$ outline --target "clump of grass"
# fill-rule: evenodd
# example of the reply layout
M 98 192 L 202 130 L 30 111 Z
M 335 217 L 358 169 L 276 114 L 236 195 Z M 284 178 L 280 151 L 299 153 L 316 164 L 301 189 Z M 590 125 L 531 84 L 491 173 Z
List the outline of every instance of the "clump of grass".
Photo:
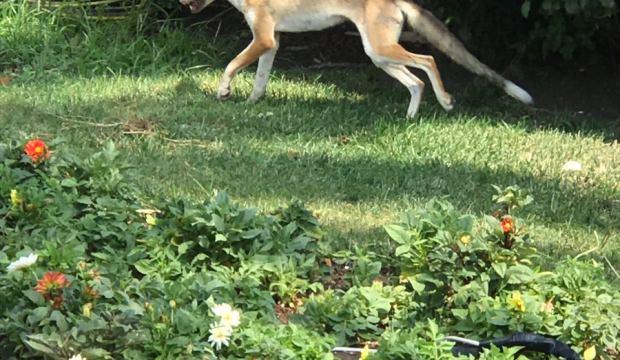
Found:
M 198 34 L 187 31 L 174 31 L 180 25 L 172 21 L 146 22 L 145 17 L 139 14 L 129 14 L 125 19 L 111 20 L 97 20 L 80 13 L 72 12 L 71 16 L 66 16 L 61 9 L 50 10 L 33 6 L 27 2 L 11 0 L 0 4 L 0 72 L 15 69 L 25 74 L 77 74 L 83 76 L 107 74 L 144 74 L 178 70 L 197 65 L 206 66 L 220 63 L 227 49 L 225 45 L 206 41 Z

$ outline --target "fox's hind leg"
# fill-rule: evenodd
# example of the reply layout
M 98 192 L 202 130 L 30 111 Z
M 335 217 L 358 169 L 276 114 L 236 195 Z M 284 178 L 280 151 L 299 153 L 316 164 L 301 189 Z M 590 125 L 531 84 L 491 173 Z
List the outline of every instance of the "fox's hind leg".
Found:
M 380 67 L 392 77 L 396 79 L 408 89 L 411 95 L 411 99 L 407 112 L 407 118 L 414 118 L 419 108 L 424 88 L 424 82 L 411 73 L 405 66 L 399 65 L 384 65 Z
M 398 42 L 405 19 L 401 10 L 392 1 L 375 1 L 373 6 L 369 5 L 366 12 L 366 17 L 363 23 L 358 26 L 366 51 L 376 64 L 391 65 L 398 65 L 418 68 L 424 71 L 429 78 L 438 101 L 446 110 L 451 110 L 453 106 L 453 98 L 445 89 L 438 69 L 433 57 L 411 53 L 402 47 Z
M 445 90 L 442 80 L 433 57 L 431 56 L 413 54 L 408 52 L 398 44 L 394 44 L 390 45 L 383 45 L 378 50 L 380 56 L 388 61 L 421 69 L 427 74 L 430 80 L 437 99 L 440 104 L 445 110 L 449 111 L 453 109 L 454 103 L 453 97 Z

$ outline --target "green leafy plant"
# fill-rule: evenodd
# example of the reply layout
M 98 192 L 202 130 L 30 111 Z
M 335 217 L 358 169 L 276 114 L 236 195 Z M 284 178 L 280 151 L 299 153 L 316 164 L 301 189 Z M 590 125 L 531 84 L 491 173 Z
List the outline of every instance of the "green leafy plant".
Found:
M 428 310 L 441 312 L 455 305 L 466 303 L 484 294 L 495 294 L 532 281 L 536 276 L 530 267 L 535 252 L 529 243 L 529 237 L 522 229 L 519 220 L 506 213 L 501 212 L 478 219 L 471 215 L 460 214 L 449 202 L 431 201 L 426 207 L 409 212 L 403 216 L 402 224 L 386 226 L 386 230 L 397 246 L 394 253 L 400 273 L 401 280 L 407 281 L 414 291 L 421 297 Z M 505 197 L 497 197 L 498 201 L 503 202 Z
M 441 333 L 437 324 L 430 319 L 427 323 L 420 323 L 410 329 L 402 330 L 386 331 L 381 338 L 379 344 L 379 348 L 383 350 L 375 355 L 368 358 L 372 360 L 389 359 L 397 360 L 402 359 L 402 360 L 414 358 L 427 359 L 454 359 L 451 350 L 453 344 L 443 339 L 445 336 Z
M 381 282 L 376 282 L 372 285 L 363 287 L 353 287 L 345 292 L 341 291 L 328 290 L 322 293 L 310 297 L 302 311 L 303 315 L 303 323 L 319 330 L 336 334 L 341 342 L 345 342 L 349 339 L 371 340 L 379 336 L 391 322 L 398 323 L 403 327 L 412 325 L 411 318 L 419 306 L 411 299 L 411 294 L 407 292 L 404 286 L 384 286 Z
M 493 0 L 449 0 L 443 1 L 421 0 L 422 4 L 447 23 L 450 28 L 472 48 L 477 48 L 476 53 L 485 54 L 489 59 L 498 54 L 504 55 L 507 62 L 515 53 L 529 54 L 534 61 L 538 61 L 542 58 L 559 55 L 565 60 L 573 59 L 593 51 L 604 51 L 613 48 L 618 49 L 615 43 L 618 17 L 618 6 L 614 0 L 528 0 L 503 3 L 501 7 Z M 553 61 L 558 61 L 556 56 Z
M 597 32 L 609 24 L 608 20 L 618 13 L 616 1 L 610 0 L 551 0 L 535 1 L 527 0 L 523 2 L 521 10 L 524 17 L 536 17 L 535 27 L 532 32 L 531 37 L 542 42 L 542 51 L 545 55 L 556 51 L 566 58 L 571 58 L 579 48 L 593 49 L 594 45 L 593 39 Z
M 378 341 L 377 359 L 451 359 L 451 344 L 443 340 L 446 333 L 484 339 L 517 331 L 533 331 L 558 337 L 579 351 L 609 359 L 619 352 L 620 292 L 606 279 L 602 265 L 592 260 L 565 259 L 543 269 L 518 211 L 533 200 L 519 187 L 497 188 L 496 211 L 491 215 L 464 214 L 446 201 L 434 200 L 405 214 L 400 224 L 385 226 L 393 253 L 374 252 L 360 246 L 338 251 L 311 212 L 298 203 L 266 213 L 234 204 L 225 193 L 219 192 L 202 203 L 176 199 L 140 201 L 144 196 L 131 185 L 131 172 L 112 143 L 83 159 L 67 154 L 60 143 L 37 140 L 0 143 L 0 291 L 4 296 L 0 306 L 0 351 L 18 358 L 41 357 L 64 359 L 79 354 L 90 359 L 231 359 L 261 357 L 273 359 L 330 359 L 333 345 L 363 346 Z M 512 359 L 517 349 L 489 349 L 482 354 L 483 359 Z

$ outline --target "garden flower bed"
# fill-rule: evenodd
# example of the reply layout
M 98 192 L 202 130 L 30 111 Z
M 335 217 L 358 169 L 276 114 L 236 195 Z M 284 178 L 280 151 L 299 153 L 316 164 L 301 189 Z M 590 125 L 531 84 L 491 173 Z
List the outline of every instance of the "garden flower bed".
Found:
M 620 290 L 606 279 L 602 265 L 584 255 L 579 259 L 558 257 L 553 265 L 544 262 L 531 245 L 525 222 L 518 217 L 518 210 L 533 200 L 520 188 L 497 189 L 492 215 L 463 214 L 447 202 L 436 200 L 404 214 L 401 223 L 387 226 L 384 249 L 370 249 L 361 245 L 346 250 L 323 232 L 318 220 L 298 202 L 266 214 L 234 203 L 222 192 L 202 204 L 183 199 L 148 199 L 131 184 L 131 171 L 119 158 L 119 152 L 112 143 L 84 160 L 63 151 L 61 143 L 34 140 L 0 143 L 0 312 L 0 353 L 18 358 L 89 359 L 331 359 L 333 346 L 366 347 L 362 359 L 450 359 L 452 343 L 442 340 L 446 334 L 482 339 L 522 331 L 538 332 L 559 338 L 590 360 L 619 358 Z M 486 359 L 513 359 L 516 350 L 491 349 L 481 356 Z

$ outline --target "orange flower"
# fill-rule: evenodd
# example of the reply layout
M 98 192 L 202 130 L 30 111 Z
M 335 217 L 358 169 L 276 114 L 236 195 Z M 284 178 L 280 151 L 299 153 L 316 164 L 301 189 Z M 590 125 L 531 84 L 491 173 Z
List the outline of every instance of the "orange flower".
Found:
M 34 163 L 38 163 L 50 157 L 50 153 L 45 142 L 39 139 L 35 139 L 27 142 L 24 148 L 24 152 Z
M 552 313 L 554 309 L 553 299 L 550 299 L 550 300 L 546 302 L 541 304 L 540 309 L 541 311 L 549 313 Z
M 514 232 L 515 228 L 514 222 L 511 216 L 504 216 L 500 222 L 500 224 L 504 233 L 506 234 Z
M 43 296 L 47 300 L 54 300 L 54 307 L 58 306 L 62 303 L 63 299 L 62 295 L 60 293 L 63 288 L 69 287 L 70 283 L 64 274 L 59 272 L 55 272 L 46 272 L 42 279 L 38 280 L 36 285 L 35 290 Z

